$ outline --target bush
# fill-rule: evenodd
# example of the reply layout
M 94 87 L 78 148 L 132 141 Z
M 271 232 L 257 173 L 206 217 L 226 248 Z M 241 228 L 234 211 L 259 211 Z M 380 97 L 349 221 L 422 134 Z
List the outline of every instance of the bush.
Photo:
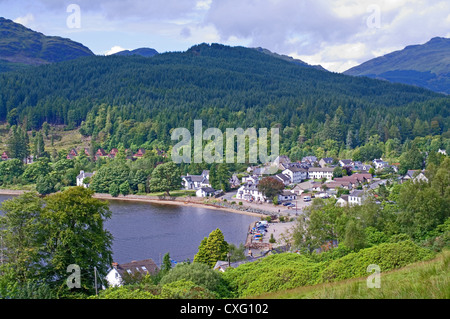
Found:
M 254 262 L 241 265 L 234 269 L 230 268 L 222 275 L 234 293 L 236 297 L 244 297 L 258 295 L 268 292 L 276 291 L 293 288 L 300 286 L 313 284 L 318 280 L 321 263 L 313 263 L 306 256 L 292 253 L 281 253 L 283 254 L 272 255 L 258 260 Z
M 138 193 L 145 193 L 146 191 L 145 184 L 139 183 L 141 184 L 136 185 L 138 186 Z
M 211 269 L 208 265 L 201 263 L 195 262 L 191 264 L 179 264 L 175 267 L 170 270 L 161 280 L 161 285 L 164 286 L 170 283 L 176 282 L 182 280 L 191 282 L 197 286 L 202 287 L 218 296 L 223 296 L 227 294 L 227 290 L 224 286 L 220 273 Z
M 241 201 L 238 203 L 241 207 L 243 204 L 243 202 Z
M 390 237 L 388 241 L 388 242 L 392 243 L 396 243 L 404 241 L 411 240 L 411 237 L 409 235 L 402 233 L 401 234 L 397 234 Z
M 115 183 L 113 183 L 109 188 L 109 194 L 113 197 L 117 197 L 119 194 L 119 186 Z
M 149 292 L 139 289 L 135 289 L 125 286 L 119 287 L 109 288 L 105 290 L 100 292 L 98 296 L 91 296 L 90 299 L 160 299 L 160 297 L 156 296 Z
M 355 253 L 349 253 L 350 249 L 342 245 L 327 252 L 319 254 L 303 255 L 292 253 L 285 253 L 268 256 L 251 263 L 247 263 L 235 268 L 228 268 L 223 276 L 234 297 L 240 298 L 260 295 L 265 293 L 289 289 L 307 285 L 314 285 L 320 283 L 368 276 L 367 267 L 371 264 L 377 264 L 383 272 L 404 266 L 408 264 L 432 258 L 434 253 L 418 246 L 411 241 L 405 241 L 398 243 L 385 243 L 369 248 L 363 249 Z
M 272 233 L 269 240 L 269 243 L 275 243 L 276 241 L 274 237 L 273 233 Z
M 177 281 L 169 283 L 163 286 L 161 290 L 161 297 L 164 299 L 215 299 L 215 294 L 205 288 L 195 284 L 191 281 L 186 280 L 182 279 Z
M 366 237 L 367 243 L 370 246 L 372 246 L 387 242 L 388 238 L 384 232 L 380 232 L 375 228 L 370 226 L 365 228 L 364 232 Z
M 397 243 L 386 243 L 361 250 L 357 253 L 351 253 L 330 263 L 327 268 L 323 271 L 321 276 L 323 282 L 337 281 L 352 278 L 367 276 L 367 267 L 371 264 L 375 264 L 379 266 L 382 272 L 388 271 L 393 269 L 402 267 L 408 264 L 432 258 L 434 255 L 431 251 L 420 247 L 409 240 Z
M 130 186 L 128 181 L 126 181 L 121 184 L 120 183 L 119 189 L 121 194 L 125 196 L 129 194 L 131 190 L 130 187 Z

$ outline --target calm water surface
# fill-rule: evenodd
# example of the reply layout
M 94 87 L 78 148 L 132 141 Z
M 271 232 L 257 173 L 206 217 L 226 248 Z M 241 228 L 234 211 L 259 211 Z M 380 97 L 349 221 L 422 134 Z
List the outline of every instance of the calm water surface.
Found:
M 114 238 L 112 248 L 114 261 L 120 263 L 151 258 L 159 265 L 165 253 L 169 252 L 172 259 L 177 261 L 192 260 L 198 250 L 201 240 L 217 228 L 221 229 L 227 242 L 238 245 L 245 242 L 247 231 L 250 223 L 259 219 L 256 217 L 217 210 L 185 206 L 171 205 L 165 205 L 114 200 L 110 201 L 111 219 L 107 220 L 105 226 L 112 234 Z M 0 202 L 12 197 L 10 196 L 0 195 Z

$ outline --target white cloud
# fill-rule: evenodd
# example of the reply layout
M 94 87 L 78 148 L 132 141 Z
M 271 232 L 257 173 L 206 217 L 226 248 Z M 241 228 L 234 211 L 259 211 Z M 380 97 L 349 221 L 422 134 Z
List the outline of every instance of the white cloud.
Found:
M 105 55 L 111 55 L 125 50 L 129 50 L 130 49 L 126 49 L 119 46 L 113 46 L 111 49 L 105 52 Z
M 30 13 L 29 13 L 24 16 L 20 17 L 19 17 L 13 20 L 15 22 L 23 25 L 27 27 L 31 27 L 31 26 L 35 19 L 34 20 L 34 15 Z
M 101 39 L 102 47 L 96 52 L 103 52 L 117 42 L 132 49 L 144 45 L 159 46 L 158 51 L 171 50 L 185 50 L 192 45 L 203 42 L 218 42 L 230 45 L 240 45 L 254 47 L 263 47 L 280 54 L 287 54 L 313 64 L 319 64 L 333 71 L 340 71 L 344 68 L 402 48 L 408 45 L 424 43 L 436 36 L 450 37 L 450 0 L 301 0 L 254 0 L 250 1 L 234 0 L 100 0 L 76 0 L 81 9 L 82 29 L 69 30 L 65 27 L 66 7 L 72 1 L 48 0 L 0 0 L 0 12 L 14 12 L 13 17 L 20 16 L 16 21 L 29 26 L 40 26 L 36 30 L 53 35 L 65 35 L 69 37 L 76 32 L 77 40 L 83 42 L 83 37 L 89 40 L 92 46 L 97 46 L 92 35 L 98 32 L 109 36 Z M 372 28 L 366 23 L 373 13 L 373 8 L 379 8 L 380 26 Z

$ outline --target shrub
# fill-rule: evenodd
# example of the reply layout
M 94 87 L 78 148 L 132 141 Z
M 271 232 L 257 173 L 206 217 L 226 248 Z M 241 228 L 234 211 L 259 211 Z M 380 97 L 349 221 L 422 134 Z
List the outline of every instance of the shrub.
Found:
M 319 271 L 322 264 L 312 262 L 305 256 L 292 253 L 281 253 L 283 254 L 272 255 L 258 260 L 254 262 L 241 265 L 234 269 L 227 269 L 222 277 L 227 281 L 230 288 L 235 293 L 236 297 L 244 297 L 282 290 L 315 283 L 319 277 Z
M 216 295 L 207 289 L 196 284 L 189 280 L 181 279 L 182 280 L 175 281 L 162 286 L 161 293 L 161 297 L 164 299 L 215 299 Z
M 275 243 L 276 241 L 274 237 L 273 233 L 272 233 L 269 240 L 269 243 Z
M 372 246 L 387 242 L 388 241 L 388 237 L 384 233 L 377 230 L 376 228 L 370 226 L 365 228 L 364 232 L 366 237 L 367 243 L 370 246 Z
M 119 186 L 115 183 L 113 183 L 109 188 L 109 194 L 113 197 L 117 197 L 119 194 Z
M 323 282 L 335 281 L 359 277 L 367 276 L 367 267 L 371 264 L 375 264 L 379 266 L 382 272 L 405 266 L 408 264 L 432 258 L 434 255 L 430 250 L 419 247 L 410 240 L 397 243 L 386 243 L 361 250 L 357 253 L 351 253 L 339 259 L 332 261 L 322 273 L 321 277 Z
M 191 282 L 197 286 L 202 287 L 218 296 L 223 296 L 227 294 L 227 290 L 224 286 L 224 283 L 219 272 L 215 271 L 205 264 L 195 262 L 191 264 L 179 264 L 175 267 L 170 270 L 161 280 L 161 285 L 164 286 L 170 283 L 176 282 L 182 280 Z M 187 283 L 184 283 L 186 288 Z M 204 294 L 207 294 L 206 290 Z
M 144 291 L 140 289 L 135 289 L 125 286 L 120 287 L 109 288 L 103 291 L 97 296 L 91 296 L 90 299 L 160 299 L 160 297 L 154 295 L 148 291 Z

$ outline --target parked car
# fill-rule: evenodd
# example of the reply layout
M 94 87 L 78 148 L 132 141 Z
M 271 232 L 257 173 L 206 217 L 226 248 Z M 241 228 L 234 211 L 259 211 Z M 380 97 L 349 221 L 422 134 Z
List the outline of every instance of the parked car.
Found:
M 303 199 L 304 203 L 305 202 L 311 201 L 311 197 L 309 196 L 304 196 Z
M 283 203 L 283 206 L 287 206 L 291 204 L 290 202 L 285 202 L 287 203 Z

